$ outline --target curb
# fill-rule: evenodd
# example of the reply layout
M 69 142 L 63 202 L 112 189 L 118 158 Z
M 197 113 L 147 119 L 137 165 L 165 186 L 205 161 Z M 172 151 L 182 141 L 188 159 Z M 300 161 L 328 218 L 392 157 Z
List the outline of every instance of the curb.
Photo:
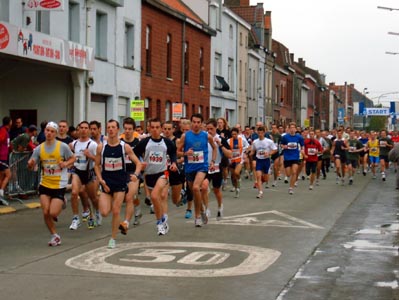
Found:
M 20 211 L 28 209 L 36 209 L 41 207 L 40 202 L 35 201 L 37 200 L 32 199 L 32 201 L 27 203 L 13 203 L 8 206 L 0 207 L 0 216 L 6 214 L 10 214 L 15 213 L 18 211 Z

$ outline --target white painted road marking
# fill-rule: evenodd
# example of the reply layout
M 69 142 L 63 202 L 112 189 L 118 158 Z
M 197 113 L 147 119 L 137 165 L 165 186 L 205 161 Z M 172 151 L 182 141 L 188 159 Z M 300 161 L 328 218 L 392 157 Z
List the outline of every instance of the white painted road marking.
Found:
M 215 225 L 230 225 L 247 226 L 280 227 L 315 229 L 324 229 L 322 227 L 300 219 L 276 210 L 266 211 L 247 214 L 231 216 L 224 217 L 221 221 L 211 221 L 208 223 Z M 263 216 L 270 217 L 279 217 L 279 219 L 265 219 L 259 218 Z
M 107 273 L 126 275 L 157 276 L 176 277 L 223 277 L 248 275 L 258 273 L 264 271 L 277 260 L 281 253 L 276 250 L 252 246 L 217 243 L 165 242 L 158 243 L 156 242 L 149 242 L 145 243 L 132 243 L 118 244 L 117 248 L 113 249 L 108 249 L 104 247 L 92 250 L 67 260 L 65 264 L 72 268 L 89 271 Z M 216 268 L 220 264 L 229 262 L 229 258 L 233 256 L 235 252 L 240 252 L 246 255 L 238 265 L 232 267 Z M 130 266 L 113 264 L 108 262 L 110 257 L 118 254 L 122 256 L 118 261 L 131 264 Z M 154 266 L 158 263 L 170 263 L 172 268 L 161 268 Z M 190 265 L 190 269 L 180 269 L 175 267 L 179 264 Z M 208 266 L 207 269 L 199 268 L 195 270 L 196 266 L 201 267 Z M 133 249 L 135 253 L 123 253 Z M 177 255 L 181 255 L 185 255 L 181 258 L 177 260 Z M 148 264 L 148 267 L 143 267 L 143 264 Z M 140 266 L 136 266 L 139 262 Z M 201 251 L 197 250 L 199 247 Z

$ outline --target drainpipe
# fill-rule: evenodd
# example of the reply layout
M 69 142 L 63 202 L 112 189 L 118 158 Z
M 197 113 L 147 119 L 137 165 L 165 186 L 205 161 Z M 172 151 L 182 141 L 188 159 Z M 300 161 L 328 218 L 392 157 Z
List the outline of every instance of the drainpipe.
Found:
M 90 71 L 86 71 L 85 74 L 85 95 L 84 114 L 84 118 L 82 119 L 88 120 L 89 118 L 91 94 L 90 87 L 92 83 L 91 82 L 93 77 Z M 90 13 L 92 8 L 93 0 L 86 0 L 86 34 L 85 45 L 88 46 L 90 45 L 90 40 L 91 22 Z
M 185 83 L 184 79 L 185 67 L 185 48 L 186 30 L 186 23 L 187 22 L 183 21 L 182 34 L 182 67 L 181 72 L 182 70 L 181 79 L 181 94 L 182 112 L 184 108 L 184 100 L 185 92 L 184 94 Z M 187 109 L 185 113 L 187 114 Z

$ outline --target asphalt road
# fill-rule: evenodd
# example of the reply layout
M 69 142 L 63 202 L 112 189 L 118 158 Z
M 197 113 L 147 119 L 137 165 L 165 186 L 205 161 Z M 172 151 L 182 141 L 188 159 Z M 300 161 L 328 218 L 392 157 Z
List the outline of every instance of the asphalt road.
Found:
M 145 214 L 140 226 L 130 229 L 127 236 L 118 236 L 116 250 L 105 249 L 110 235 L 110 218 L 104 220 L 103 226 L 90 230 L 84 225 L 76 231 L 70 231 L 71 212 L 69 208 L 62 213 L 57 224 L 63 245 L 53 248 L 47 246 L 49 234 L 43 223 L 40 209 L 23 209 L 11 214 L 0 215 L 0 282 L 2 299 L 80 299 L 92 297 L 96 299 L 253 299 L 398 299 L 398 199 L 393 184 L 393 174 L 389 174 L 387 182 L 357 175 L 354 185 L 337 186 L 331 173 L 312 191 L 308 190 L 308 182 L 300 180 L 294 195 L 288 195 L 288 186 L 280 180 L 278 187 L 266 190 L 263 199 L 256 199 L 257 192 L 249 181 L 243 180 L 240 199 L 236 199 L 230 191 L 224 192 L 225 218 L 221 221 L 216 221 L 216 201 L 211 197 L 211 209 L 213 214 L 208 225 L 195 229 L 193 221 L 184 219 L 184 208 L 177 208 L 170 205 L 170 232 L 165 236 L 157 236 L 154 218 L 147 207 L 143 207 Z

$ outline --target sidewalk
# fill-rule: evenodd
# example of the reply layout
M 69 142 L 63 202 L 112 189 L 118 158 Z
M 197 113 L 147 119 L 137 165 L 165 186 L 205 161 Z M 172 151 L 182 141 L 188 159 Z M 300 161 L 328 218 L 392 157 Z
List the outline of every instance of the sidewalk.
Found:
M 0 215 L 5 214 L 15 213 L 18 211 L 20 211 L 28 209 L 35 209 L 40 208 L 40 202 L 38 196 L 39 195 L 33 195 L 28 198 L 29 199 L 23 200 L 21 199 L 22 203 L 18 200 L 15 198 L 10 199 L 6 199 L 6 200 L 9 204 L 8 206 L 4 205 L 0 205 Z

